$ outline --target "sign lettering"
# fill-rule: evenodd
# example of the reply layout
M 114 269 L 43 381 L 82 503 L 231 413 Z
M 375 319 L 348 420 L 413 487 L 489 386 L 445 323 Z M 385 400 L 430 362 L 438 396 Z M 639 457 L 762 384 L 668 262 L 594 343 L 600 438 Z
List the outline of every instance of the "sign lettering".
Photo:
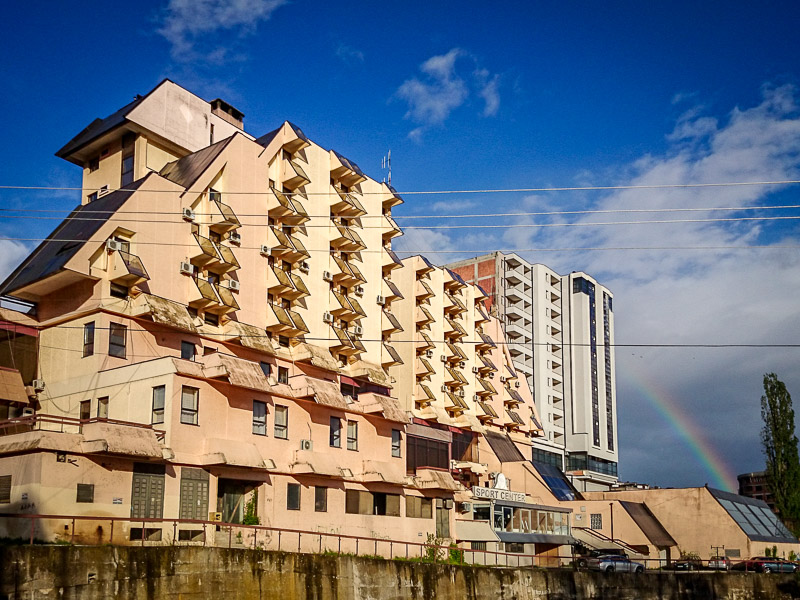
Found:
M 506 501 L 520 502 L 521 503 L 525 502 L 525 493 L 515 492 L 507 490 L 474 486 L 472 492 L 475 499 L 482 499 Z

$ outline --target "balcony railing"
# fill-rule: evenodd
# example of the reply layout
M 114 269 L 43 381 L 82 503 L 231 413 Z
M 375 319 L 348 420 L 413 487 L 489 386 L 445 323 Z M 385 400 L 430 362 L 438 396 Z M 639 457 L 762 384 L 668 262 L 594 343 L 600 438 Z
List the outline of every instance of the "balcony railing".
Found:
M 366 210 L 358 199 L 353 194 L 347 193 L 337 187 L 334 188 L 336 195 L 330 210 L 336 215 L 357 217 L 367 214 Z
M 291 197 L 274 188 L 270 188 L 278 201 L 278 205 L 268 211 L 269 216 L 280 219 L 282 223 L 290 225 L 299 225 L 310 220 L 309 216 L 300 200 L 297 198 Z
M 331 308 L 331 313 L 341 318 L 357 318 L 366 317 L 366 314 L 358 301 L 354 298 L 349 297 L 335 290 L 331 291 L 340 306 Z
M 290 189 L 294 189 L 307 184 L 311 181 L 307 174 L 297 161 L 290 159 L 283 160 L 284 172 L 282 183 Z
M 221 199 L 216 199 L 212 195 L 212 203 L 211 201 L 212 210 L 210 217 L 209 228 L 214 231 L 221 233 L 241 227 L 241 223 L 230 206 L 222 202 Z M 214 212 L 213 208 L 217 209 Z M 218 194 L 218 197 L 222 196 Z
M 295 236 L 288 234 L 277 228 L 273 227 L 271 230 L 277 241 L 277 245 L 273 246 L 272 251 L 275 256 L 279 256 L 283 259 L 293 263 L 305 258 L 310 258 L 310 254 L 300 240 Z
M 358 233 L 350 227 L 334 222 L 335 228 L 337 233 L 334 233 L 331 242 L 331 246 L 339 248 L 346 251 L 356 251 L 366 249 L 366 245 Z
M 366 280 L 361 272 L 355 265 L 336 256 L 332 257 L 340 272 L 333 274 L 333 280 L 336 285 L 344 285 L 348 287 L 359 284 L 365 283 Z
M 398 268 L 404 265 L 395 252 L 385 246 L 383 248 L 385 254 L 382 254 L 383 257 L 382 262 L 382 268 L 385 273 L 393 269 Z
M 403 329 L 396 317 L 390 312 L 386 310 L 382 311 L 383 315 L 382 327 L 381 328 L 382 333 L 389 333 L 402 332 Z
M 383 346 L 383 351 L 381 361 L 382 366 L 385 367 L 404 364 L 402 360 L 397 352 L 392 346 L 385 342 L 381 345 Z
M 308 328 L 301 316 L 295 311 L 287 309 L 275 304 L 269 304 L 271 310 L 267 316 L 267 330 L 275 332 L 284 333 L 291 336 L 310 332 Z
M 112 270 L 109 276 L 110 281 L 122 284 L 129 287 L 143 282 L 149 280 L 149 276 L 142 262 L 138 256 L 119 250 L 115 254 L 120 260 L 115 260 Z

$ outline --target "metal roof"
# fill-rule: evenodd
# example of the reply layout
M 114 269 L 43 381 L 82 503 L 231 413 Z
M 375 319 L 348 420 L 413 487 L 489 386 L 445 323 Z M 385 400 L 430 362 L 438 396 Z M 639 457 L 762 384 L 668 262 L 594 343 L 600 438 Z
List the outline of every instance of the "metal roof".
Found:
M 513 442 L 507 435 L 489 431 L 485 431 L 485 436 L 487 441 L 500 462 L 521 462 L 527 460 Z
M 202 149 L 167 164 L 160 170 L 159 175 L 174 182 L 188 190 L 206 170 L 213 161 L 217 158 L 230 142 L 238 133 L 231 136 Z
M 641 503 L 626 501 L 618 501 L 645 535 L 650 542 L 657 547 L 662 548 L 672 547 L 677 545 L 677 543 L 645 504 Z

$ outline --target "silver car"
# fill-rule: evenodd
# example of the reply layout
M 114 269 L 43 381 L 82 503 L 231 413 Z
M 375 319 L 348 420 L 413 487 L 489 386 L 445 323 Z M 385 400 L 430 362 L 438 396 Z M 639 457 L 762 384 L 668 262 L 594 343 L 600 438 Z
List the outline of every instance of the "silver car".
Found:
M 597 570 L 604 572 L 620 572 L 643 573 L 645 568 L 643 564 L 631 560 L 625 556 L 619 555 L 602 555 L 600 556 L 586 559 L 586 565 L 588 569 Z

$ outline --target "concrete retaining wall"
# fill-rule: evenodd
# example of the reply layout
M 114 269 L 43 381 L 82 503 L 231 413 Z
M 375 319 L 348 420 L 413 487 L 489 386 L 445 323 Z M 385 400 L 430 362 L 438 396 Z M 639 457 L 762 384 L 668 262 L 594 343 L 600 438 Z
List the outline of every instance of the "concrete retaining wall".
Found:
M 347 556 L 308 555 L 244 550 L 156 547 L 117 547 L 21 546 L 0 548 L 0 600 L 70 600 L 170 598 L 190 600 L 202 598 L 288 600 L 521 600 L 612 599 L 616 600 L 697 599 L 762 600 L 800 598 L 798 579 L 790 575 L 762 575 L 738 573 L 647 573 L 642 575 L 589 573 L 566 570 L 526 570 L 422 564 Z

